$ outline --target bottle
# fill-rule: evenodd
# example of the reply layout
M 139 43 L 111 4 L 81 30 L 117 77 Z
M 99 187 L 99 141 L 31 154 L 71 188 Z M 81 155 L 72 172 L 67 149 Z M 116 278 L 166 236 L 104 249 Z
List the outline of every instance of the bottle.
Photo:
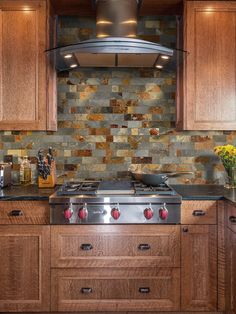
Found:
M 28 160 L 28 156 L 24 156 L 23 159 L 22 161 L 21 159 L 20 170 L 20 181 L 22 184 L 29 183 L 31 180 L 31 172 L 30 161 Z

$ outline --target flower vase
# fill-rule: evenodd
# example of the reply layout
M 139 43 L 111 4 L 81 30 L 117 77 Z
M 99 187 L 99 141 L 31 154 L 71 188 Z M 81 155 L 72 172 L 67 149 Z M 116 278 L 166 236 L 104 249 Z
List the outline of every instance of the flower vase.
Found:
M 227 170 L 226 168 L 227 176 L 226 183 L 224 187 L 229 189 L 234 188 L 236 188 L 236 165 L 231 167 L 230 166 Z

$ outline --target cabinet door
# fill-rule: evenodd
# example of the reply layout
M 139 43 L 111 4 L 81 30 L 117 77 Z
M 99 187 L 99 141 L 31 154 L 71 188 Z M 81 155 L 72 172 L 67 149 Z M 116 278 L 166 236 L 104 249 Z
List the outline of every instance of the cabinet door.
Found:
M 226 310 L 230 313 L 236 313 L 236 233 L 235 233 L 231 230 L 227 228 L 226 245 L 226 265 L 227 269 L 226 274 Z
M 50 307 L 50 261 L 49 257 L 50 241 L 50 233 L 49 226 L 9 226 L 0 226 L 0 254 L 1 258 L 0 277 L 0 311 L 8 312 L 49 311 Z
M 185 55 L 184 68 L 184 87 L 183 129 L 188 130 L 236 130 L 236 57 L 236 1 L 187 1 L 185 9 L 184 44 L 184 49 L 189 52 Z
M 28 0 L 26 1 L 0 1 L 0 130 L 47 130 L 47 123 L 52 125 L 51 129 L 56 126 L 48 121 L 49 113 L 54 109 L 47 106 L 47 89 L 49 81 L 47 85 L 47 72 L 45 51 L 47 47 L 47 13 L 46 6 L 47 2 L 43 0 L 37 1 Z
M 214 225 L 188 225 L 182 226 L 181 249 L 181 311 L 201 311 L 216 310 L 217 304 L 217 227 Z

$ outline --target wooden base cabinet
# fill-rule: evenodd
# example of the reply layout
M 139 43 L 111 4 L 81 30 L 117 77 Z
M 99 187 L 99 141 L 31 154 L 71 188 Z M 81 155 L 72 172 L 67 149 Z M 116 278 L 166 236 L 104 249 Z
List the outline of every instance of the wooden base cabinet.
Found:
M 29 312 L 50 311 L 50 261 L 49 257 L 50 251 L 50 226 L 30 226 L 2 225 L 0 228 L 0 257 L 1 261 L 0 274 L 0 312 Z
M 217 225 L 182 225 L 181 246 L 181 311 L 212 311 L 217 310 Z
M 227 203 L 226 226 L 227 226 L 226 231 L 226 306 L 227 314 L 236 314 L 236 206 L 229 203 Z

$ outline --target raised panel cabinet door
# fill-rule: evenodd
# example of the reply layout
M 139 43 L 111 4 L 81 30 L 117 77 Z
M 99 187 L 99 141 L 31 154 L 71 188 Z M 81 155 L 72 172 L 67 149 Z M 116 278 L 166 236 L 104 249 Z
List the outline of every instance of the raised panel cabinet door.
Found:
M 48 114 L 54 111 L 54 104 L 48 104 L 51 99 L 48 95 L 48 86 L 51 86 L 47 71 L 47 60 L 45 52 L 48 43 L 47 26 L 47 0 L 7 1 L 1 0 L 0 3 L 0 130 L 43 130 L 56 128 L 55 124 L 51 123 L 50 119 L 55 119 L 55 114 Z
M 212 311 L 217 309 L 217 225 L 182 225 L 181 242 L 181 311 Z
M 184 58 L 184 75 L 183 79 L 184 89 L 183 101 L 184 105 L 183 112 L 183 129 L 188 130 L 236 130 L 236 36 L 236 1 L 187 1 L 185 7 L 184 44 L 184 48 L 187 52 Z
M 236 313 L 236 233 L 235 233 L 231 230 L 227 228 L 226 233 L 226 286 L 226 310 L 230 313 Z
M 0 276 L 0 312 L 19 312 L 50 311 L 50 260 L 49 256 L 50 252 L 50 226 L 10 226 L 0 226 L 0 255 L 1 259 Z

